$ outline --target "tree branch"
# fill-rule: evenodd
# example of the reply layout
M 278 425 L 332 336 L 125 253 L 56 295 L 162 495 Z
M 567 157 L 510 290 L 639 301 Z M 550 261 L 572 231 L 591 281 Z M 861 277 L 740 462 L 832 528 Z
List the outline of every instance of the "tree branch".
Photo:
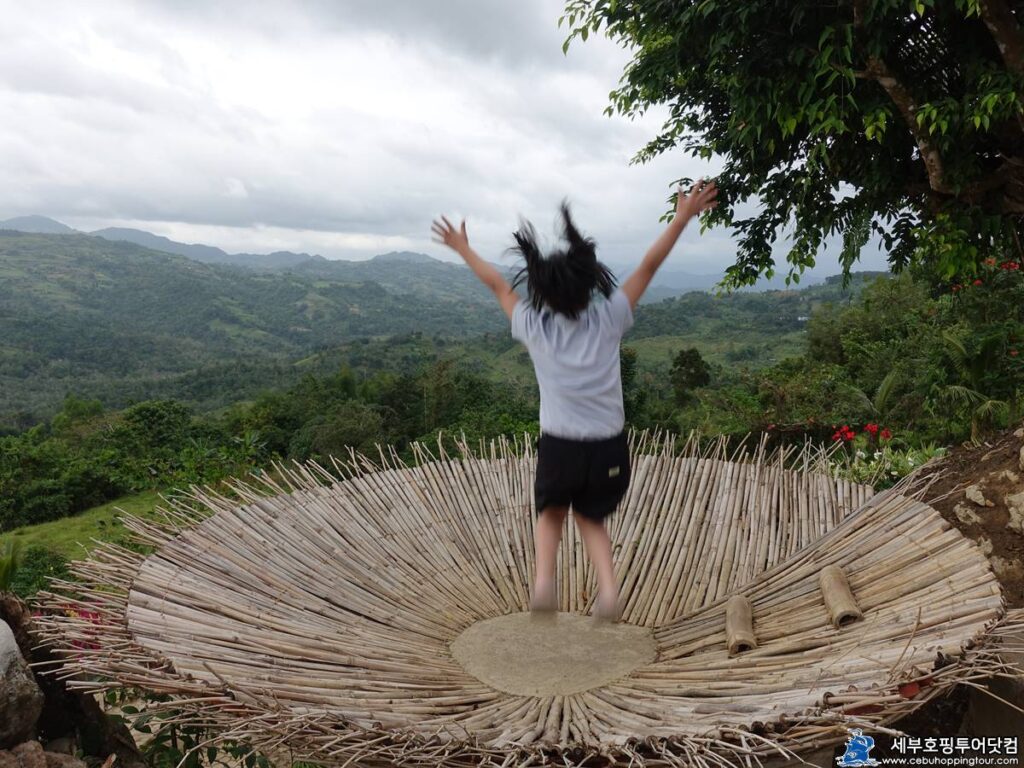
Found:
M 935 191 L 950 194 L 952 190 L 945 181 L 942 160 L 938 150 L 918 123 L 916 117 L 916 106 L 911 93 L 892 73 L 882 59 L 872 56 L 867 59 L 867 73 L 882 86 L 897 107 L 915 140 L 925 166 L 930 186 Z
M 910 91 L 896 78 L 883 59 L 870 54 L 865 57 L 867 65 L 865 71 L 856 74 L 864 75 L 878 82 L 894 102 L 915 140 L 926 169 L 930 187 L 936 192 L 948 194 L 953 191 L 945 181 L 941 155 L 926 133 L 919 125 L 916 118 L 916 105 Z M 859 30 L 864 30 L 865 0 L 854 0 L 853 5 L 854 26 Z
M 994 39 L 1008 70 L 1018 76 L 1024 74 L 1024 35 L 1013 12 L 1004 0 L 979 0 L 980 16 Z M 1024 132 L 1024 117 L 1018 112 L 1016 121 L 1019 129 Z
M 1004 0 L 979 0 L 980 16 L 995 40 L 1006 65 L 1009 70 L 1016 74 L 1024 74 L 1024 35 L 1012 11 Z

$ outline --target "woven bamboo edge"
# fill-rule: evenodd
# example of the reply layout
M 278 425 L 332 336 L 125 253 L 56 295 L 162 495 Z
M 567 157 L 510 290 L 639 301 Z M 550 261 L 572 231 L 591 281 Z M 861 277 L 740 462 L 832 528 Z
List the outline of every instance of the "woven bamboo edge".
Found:
M 41 641 L 64 657 L 60 666 L 50 671 L 78 689 L 97 692 L 124 686 L 169 695 L 170 700 L 155 707 L 176 713 L 175 722 L 206 725 L 218 733 L 211 742 L 245 742 L 266 753 L 286 753 L 295 758 L 333 765 L 384 765 L 403 764 L 471 766 L 632 764 L 642 766 L 752 766 L 777 756 L 799 760 L 799 753 L 841 743 L 852 726 L 898 735 L 893 723 L 959 683 L 984 689 L 979 680 L 993 675 L 1020 676 L 1024 671 L 1006 662 L 1000 654 L 1024 649 L 1017 638 L 1024 632 L 1024 611 L 1003 612 L 955 654 L 938 659 L 935 668 L 859 695 L 834 695 L 814 711 L 773 723 L 752 723 L 749 729 L 711 728 L 703 735 L 628 740 L 599 746 L 545 743 L 536 738 L 497 749 L 479 743 L 468 731 L 460 737 L 441 727 L 430 737 L 383 727 L 365 727 L 329 712 L 295 712 L 262 691 L 212 683 L 178 673 L 169 660 L 134 642 L 127 625 L 128 593 L 147 556 L 110 543 L 101 543 L 90 558 L 72 565 L 77 582 L 54 580 L 52 591 L 42 593 L 37 604 L 48 612 L 39 620 Z M 138 542 L 158 549 L 223 509 L 273 495 L 326 486 L 345 478 L 405 467 L 393 448 L 380 447 L 378 462 L 351 451 L 347 461 L 334 460 L 333 473 L 314 462 L 273 465 L 275 476 L 263 473 L 228 483 L 235 498 L 208 487 L 192 487 L 185 493 L 164 496 L 160 523 L 125 515 L 124 522 Z M 805 471 L 823 471 L 828 452 L 809 448 L 766 451 L 764 444 L 727 451 L 724 439 L 703 446 L 693 434 L 679 447 L 674 435 L 644 433 L 631 436 L 631 449 L 738 462 L 789 463 Z M 501 439 L 473 451 L 463 442 L 459 444 L 461 458 L 497 459 L 530 454 L 530 441 Z M 423 445 L 414 446 L 416 464 L 454 460 L 439 442 L 436 454 Z M 912 484 L 912 476 L 885 494 L 897 494 Z M 93 616 L 67 615 L 68 606 L 89 612 Z M 917 684 L 915 695 L 905 695 L 910 684 Z

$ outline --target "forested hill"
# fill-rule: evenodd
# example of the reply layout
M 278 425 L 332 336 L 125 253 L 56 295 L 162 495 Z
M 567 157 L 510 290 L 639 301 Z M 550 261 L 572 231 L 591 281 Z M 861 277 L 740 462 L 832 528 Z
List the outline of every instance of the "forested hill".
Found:
M 90 232 L 81 232 L 45 216 L 32 215 L 0 220 L 0 233 L 87 235 L 107 241 L 132 244 L 154 251 L 180 256 L 209 265 L 238 267 L 263 272 L 287 272 L 349 283 L 375 282 L 393 293 L 415 296 L 467 300 L 482 300 L 486 295 L 486 291 L 467 268 L 459 263 L 437 259 L 421 253 L 397 252 L 382 254 L 367 260 L 326 259 L 322 256 L 286 251 L 267 253 L 230 253 L 210 245 L 182 243 L 139 229 L 111 227 Z M 512 268 L 508 262 L 498 265 L 509 272 Z
M 393 280 L 404 282 L 404 296 L 371 281 L 347 282 L 302 272 L 262 273 L 224 265 L 211 265 L 130 244 L 81 235 L 50 235 L 0 231 L 0 422 L 10 423 L 13 415 L 49 410 L 68 391 L 111 394 L 111 399 L 144 398 L 174 376 L 199 369 L 235 370 L 242 366 L 289 360 L 352 338 L 382 336 L 418 331 L 455 337 L 503 329 L 503 319 L 483 289 L 471 292 L 467 273 L 464 294 L 457 297 L 461 270 L 457 265 L 387 264 Z
M 180 399 L 203 411 L 247 399 L 264 390 L 289 386 L 304 374 L 336 370 L 338 366 L 405 372 L 439 356 L 463 358 L 496 378 L 529 380 L 528 359 L 508 351 L 507 322 L 490 296 L 466 268 L 418 254 L 386 254 L 363 263 L 312 260 L 286 271 L 258 271 L 230 265 L 205 264 L 185 257 L 82 234 L 32 234 L 0 230 L 0 431 L 19 431 L 53 416 L 67 393 L 101 400 L 107 408 L 159 397 Z M 682 345 L 698 345 L 711 360 L 760 366 L 800 350 L 806 318 L 817 303 L 844 297 L 836 280 L 806 289 L 717 297 L 697 292 L 639 308 L 635 326 L 626 342 L 636 346 L 641 367 L 659 373 Z
M 321 256 L 283 251 L 266 254 L 231 253 L 206 245 L 178 243 L 140 230 L 122 229 L 104 229 L 90 234 L 112 241 L 131 242 L 153 250 L 180 255 L 206 264 L 242 267 L 257 271 L 287 273 L 348 283 L 375 282 L 392 293 L 423 297 L 465 300 L 485 300 L 486 291 L 469 270 L 460 264 L 444 261 L 419 253 L 400 252 L 384 254 L 362 261 L 327 259 Z
M 852 274 L 849 285 L 844 288 L 841 276 L 829 277 L 822 283 L 799 289 L 736 293 L 717 295 L 707 292 L 693 292 L 642 306 L 637 312 L 631 338 L 686 334 L 695 331 L 709 340 L 724 339 L 747 332 L 766 338 L 802 329 L 816 307 L 827 302 L 836 303 L 849 302 L 869 282 L 880 277 L 888 277 L 888 273 L 865 271 Z

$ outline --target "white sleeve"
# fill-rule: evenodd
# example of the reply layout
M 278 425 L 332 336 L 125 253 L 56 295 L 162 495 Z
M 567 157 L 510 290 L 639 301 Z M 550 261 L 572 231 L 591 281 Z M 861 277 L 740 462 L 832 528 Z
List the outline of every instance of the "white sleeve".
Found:
M 532 332 L 532 327 L 533 313 L 527 301 L 520 299 L 514 307 L 511 317 L 511 334 L 514 339 L 526 343 Z
M 620 288 L 616 288 L 609 298 L 609 314 L 611 321 L 612 327 L 620 336 L 626 333 L 632 326 L 634 322 L 634 318 L 633 311 L 628 298 Z

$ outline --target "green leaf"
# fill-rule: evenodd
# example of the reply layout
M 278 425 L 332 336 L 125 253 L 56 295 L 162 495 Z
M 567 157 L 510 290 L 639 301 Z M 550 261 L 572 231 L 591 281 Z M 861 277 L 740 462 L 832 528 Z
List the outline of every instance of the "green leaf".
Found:
M 934 227 L 939 213 L 916 196 L 908 204 L 906 159 L 914 150 L 915 140 L 878 84 L 856 76 L 865 57 L 915 49 L 917 29 L 906 17 L 932 15 L 942 6 L 943 22 L 954 26 L 977 8 L 977 0 L 958 0 L 941 6 L 933 0 L 866 4 L 868 11 L 857 31 L 847 13 L 801 3 L 725 3 L 714 0 L 625 4 L 618 0 L 570 0 L 564 14 L 580 14 L 573 37 L 593 31 L 597 20 L 632 52 L 608 111 L 634 117 L 653 107 L 666 107 L 666 123 L 634 158 L 642 163 L 681 147 L 695 156 L 723 158 L 722 182 L 735 184 L 741 198 L 759 198 L 764 206 L 751 218 L 733 220 L 725 203 L 714 218 L 716 225 L 730 220 L 737 243 L 736 268 L 727 271 L 727 281 L 748 281 L 770 270 L 777 233 L 794 224 L 807 236 L 801 252 L 815 253 L 814 241 L 845 229 L 854 206 L 836 193 L 842 187 L 871 191 L 860 203 L 878 225 L 876 232 L 896 267 L 925 264 L 936 274 L 959 274 L 972 248 L 1015 248 L 1008 235 L 1012 230 L 998 191 L 960 209 L 949 226 Z M 989 51 L 960 45 L 926 52 L 935 71 L 963 72 L 964 90 L 951 96 L 922 87 L 905 74 L 904 83 L 924 102 L 916 108 L 914 131 L 940 138 L 952 185 L 972 184 L 997 152 L 1012 153 L 1014 147 L 995 134 L 979 144 L 978 135 L 1023 113 L 1017 81 Z M 788 31 L 787 35 L 765 35 L 768 28 Z M 989 215 L 999 224 L 986 229 Z M 791 140 L 806 133 L 808 141 Z

